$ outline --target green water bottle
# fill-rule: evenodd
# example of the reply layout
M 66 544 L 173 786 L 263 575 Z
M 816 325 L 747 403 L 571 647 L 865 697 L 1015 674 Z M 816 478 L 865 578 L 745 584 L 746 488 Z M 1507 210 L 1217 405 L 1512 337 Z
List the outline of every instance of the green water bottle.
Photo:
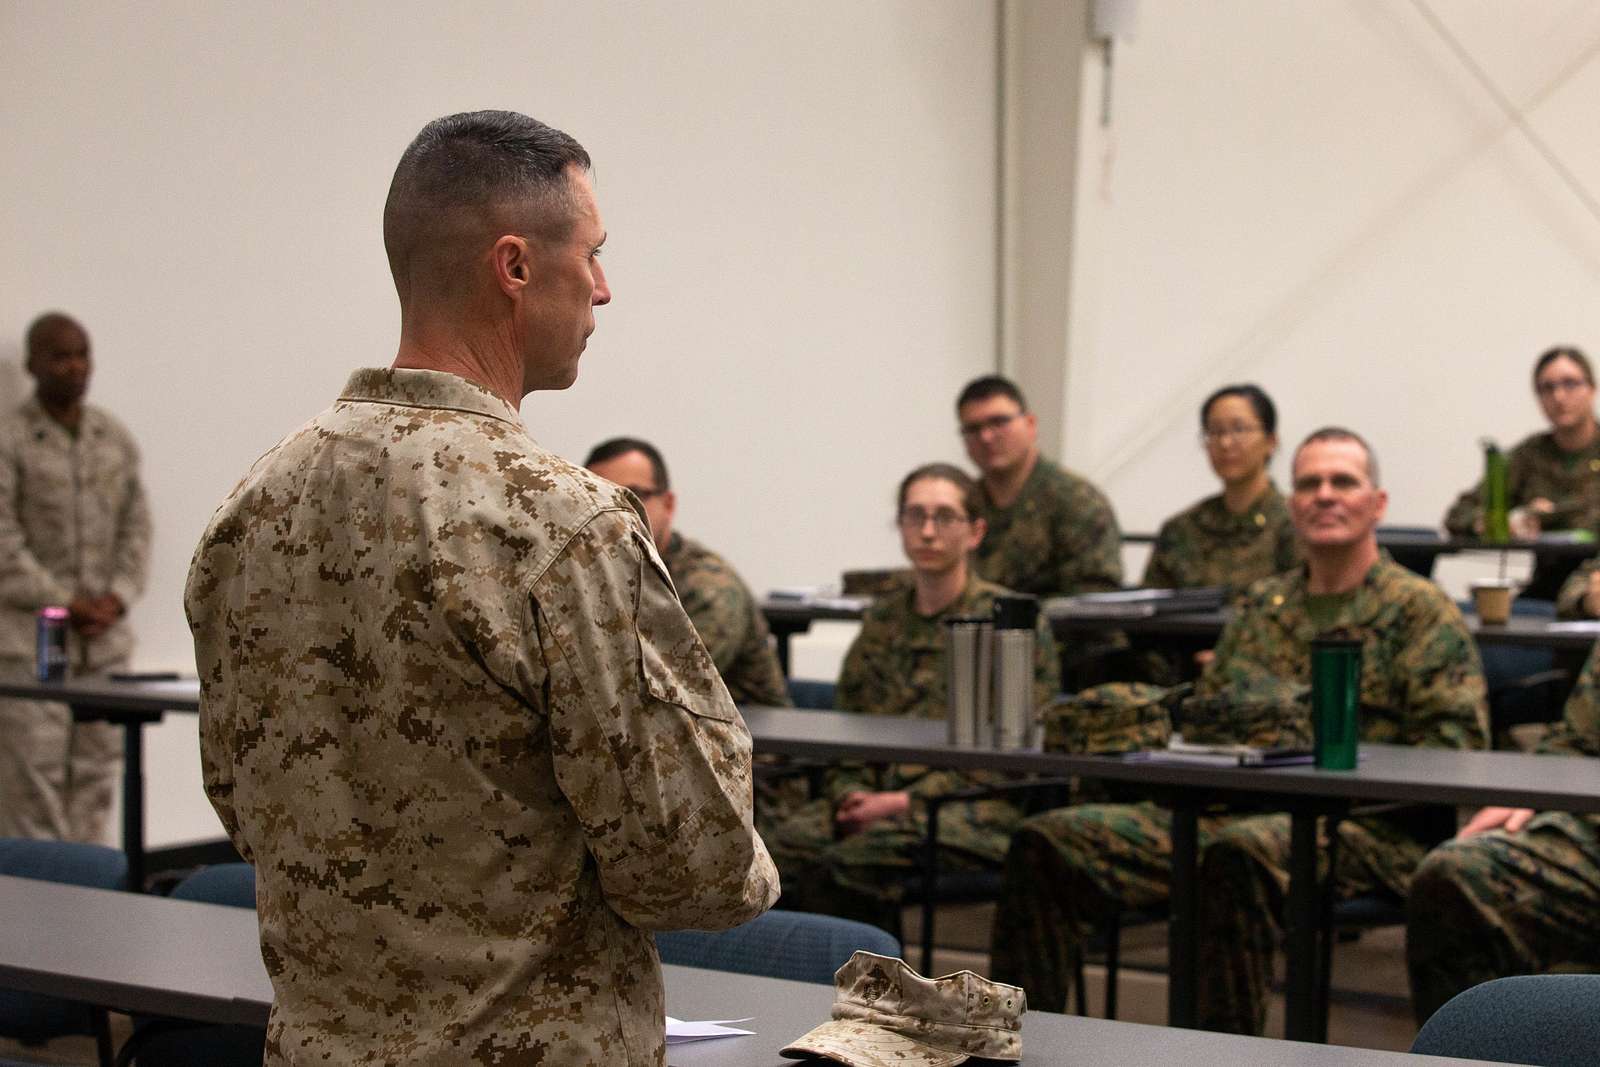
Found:
M 1336 638 L 1317 638 L 1311 642 L 1311 691 L 1314 759 L 1315 767 L 1348 771 L 1356 768 L 1358 755 L 1362 644 L 1359 640 Z
M 1506 457 L 1493 440 L 1486 439 L 1482 442 L 1484 450 L 1485 465 L 1483 499 L 1484 503 L 1484 539 L 1490 543 L 1503 544 L 1510 541 L 1507 463 Z

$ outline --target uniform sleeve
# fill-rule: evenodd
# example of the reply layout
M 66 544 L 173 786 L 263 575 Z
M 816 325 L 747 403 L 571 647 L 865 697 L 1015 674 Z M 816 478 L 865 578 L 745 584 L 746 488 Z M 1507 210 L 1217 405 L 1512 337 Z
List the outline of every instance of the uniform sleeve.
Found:
M 143 592 L 147 578 L 152 528 L 147 499 L 139 474 L 138 450 L 129 442 L 129 486 L 117 518 L 114 554 L 108 591 L 117 596 L 125 607 L 130 606 Z
M 71 599 L 73 590 L 57 580 L 41 565 L 28 546 L 17 510 L 21 481 L 21 459 L 17 452 L 14 438 L 9 434 L 0 434 L 0 602 L 13 609 L 32 610 L 51 604 L 65 604 Z
M 1181 581 L 1175 570 L 1168 562 L 1174 547 L 1174 524 L 1169 520 L 1160 529 L 1145 569 L 1141 584 L 1144 588 L 1155 589 L 1171 589 L 1180 587 Z
M 1600 565 L 1600 560 L 1590 560 L 1585 562 L 1565 580 L 1559 591 L 1556 602 L 1556 611 L 1559 619 L 1580 619 L 1589 617 L 1583 602 L 1588 589 L 1589 577 Z
M 1082 492 L 1072 495 L 1070 512 L 1063 523 L 1064 539 L 1055 586 L 1065 594 L 1112 591 L 1121 589 L 1122 578 L 1120 529 L 1109 501 L 1098 489 L 1086 485 Z
M 1441 595 L 1418 601 L 1395 667 L 1406 680 L 1404 703 L 1405 722 L 1403 742 L 1415 746 L 1476 749 L 1488 748 L 1488 718 L 1486 689 L 1476 645 L 1455 605 Z
M 719 672 L 725 675 L 732 669 L 749 635 L 749 618 L 752 607 L 748 596 L 736 581 L 713 576 L 710 580 L 698 580 L 682 583 L 678 591 L 683 606 Z
M 235 765 L 240 734 L 228 694 L 235 692 L 229 673 L 230 658 L 223 651 L 237 637 L 219 590 L 222 577 L 237 564 L 240 540 L 236 527 L 225 524 L 220 531 L 215 524 L 207 530 L 195 552 L 186 582 L 184 602 L 186 617 L 194 639 L 196 665 L 200 682 L 198 728 L 203 790 L 233 846 L 246 861 L 254 863 L 253 849 L 241 831 L 235 803 Z
M 778 876 L 764 844 L 752 825 L 751 738 L 638 522 L 621 512 L 603 512 L 580 530 L 535 582 L 529 599 L 536 649 L 548 670 L 550 732 L 556 779 L 582 825 L 607 903 L 628 923 L 644 929 L 720 929 L 746 922 L 772 905 L 779 892 Z
M 1461 537 L 1471 537 L 1476 535 L 1481 512 L 1481 501 L 1480 484 L 1461 493 L 1448 510 L 1443 521 L 1444 527 L 1450 534 Z
M 1562 721 L 1554 726 L 1537 747 L 1536 751 L 1550 754 L 1600 756 L 1600 642 L 1596 643 L 1588 657 L 1577 683 L 1567 701 Z
M 1236 605 L 1231 618 L 1226 624 L 1214 649 L 1214 656 L 1206 665 L 1197 684 L 1197 693 L 1202 696 L 1212 696 L 1231 689 L 1250 691 L 1278 678 L 1279 674 L 1261 653 L 1268 642 L 1264 629 L 1266 610 L 1258 596 L 1243 597 Z

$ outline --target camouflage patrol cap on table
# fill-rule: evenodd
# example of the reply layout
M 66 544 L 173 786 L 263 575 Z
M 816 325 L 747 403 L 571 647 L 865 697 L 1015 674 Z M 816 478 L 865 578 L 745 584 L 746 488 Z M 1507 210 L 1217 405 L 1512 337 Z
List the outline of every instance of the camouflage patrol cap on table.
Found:
M 1206 744 L 1244 744 L 1262 747 L 1309 748 L 1312 743 L 1312 733 L 1309 686 L 1277 679 L 1266 679 L 1247 685 L 1234 685 L 1214 694 L 1193 696 L 1183 702 L 1179 716 L 1181 734 L 1186 742 Z
M 989 981 L 967 969 L 932 980 L 921 976 L 901 960 L 859 950 L 835 974 L 836 993 L 831 1022 L 821 1024 L 780 1051 L 790 1058 L 820 1056 L 853 1067 L 953 1067 L 975 1057 L 1013 1062 L 1021 1058 L 1020 1020 L 1026 1009 L 1025 993 L 1018 987 Z

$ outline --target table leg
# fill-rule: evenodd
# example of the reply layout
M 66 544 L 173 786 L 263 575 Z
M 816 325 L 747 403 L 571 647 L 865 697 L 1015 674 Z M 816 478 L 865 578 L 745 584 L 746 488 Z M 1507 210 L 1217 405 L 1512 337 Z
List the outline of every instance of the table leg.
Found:
M 1171 893 L 1169 920 L 1169 959 L 1168 1017 L 1170 1026 L 1194 1028 L 1197 1018 L 1198 945 L 1198 805 L 1180 795 L 1173 801 L 1171 830 L 1172 850 Z
M 143 892 L 145 887 L 144 817 L 143 809 L 144 787 L 142 768 L 142 722 L 126 722 L 124 726 L 124 756 L 122 812 L 123 830 L 123 846 L 127 859 L 129 888 L 135 892 Z
M 1315 982 L 1318 958 L 1319 902 L 1317 871 L 1317 832 L 1319 817 L 1317 812 L 1300 809 L 1292 811 L 1289 897 L 1286 906 L 1286 1016 L 1285 1037 L 1291 1040 L 1314 1041 L 1316 1033 L 1315 1004 Z

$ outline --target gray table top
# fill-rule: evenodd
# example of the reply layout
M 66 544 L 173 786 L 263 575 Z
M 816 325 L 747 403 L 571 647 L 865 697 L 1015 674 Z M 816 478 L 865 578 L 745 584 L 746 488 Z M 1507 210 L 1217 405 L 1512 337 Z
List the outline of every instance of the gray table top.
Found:
M 1287 797 L 1321 797 L 1359 801 L 1401 801 L 1462 805 L 1504 805 L 1579 812 L 1600 812 L 1600 760 L 1503 752 L 1476 752 L 1364 744 L 1360 766 L 1352 771 L 1329 771 L 1307 766 L 1252 768 L 1126 762 L 1116 757 L 1076 756 L 1032 750 L 1000 751 L 948 744 L 943 721 L 750 706 L 742 709 L 759 751 L 822 758 L 914 763 L 961 768 L 1080 776 L 1161 786 Z
M 87 1000 L 113 1009 L 251 1025 L 265 1025 L 273 994 L 259 955 L 255 915 L 251 910 L 0 876 L 0 960 L 0 986 Z M 1033 1012 L 1024 1017 L 1024 1064 L 1091 1067 L 1175 1061 L 1243 1067 L 1398 1067 L 1403 1064 L 1464 1064 L 1468 1061 L 1418 1058 L 1400 1054 L 1212 1034 Z M 759 1067 L 794 1063 L 778 1055 L 778 1049 L 828 1018 L 833 996 L 832 987 L 672 966 L 664 967 L 668 1013 L 683 1019 L 751 1018 L 755 1036 L 714 1040 L 670 1047 L 667 1061 L 675 1067 Z
M 1126 762 L 1112 757 L 1076 756 L 1032 750 L 1004 751 L 949 745 L 943 722 L 808 710 L 748 707 L 742 709 L 758 751 L 819 758 L 919 763 L 960 768 L 1081 776 L 1151 785 L 1289 797 L 1323 797 L 1363 801 L 1403 801 L 1465 805 L 1498 804 L 1580 812 L 1600 812 L 1600 761 L 1506 752 L 1470 752 L 1377 745 L 1364 745 L 1362 763 L 1355 771 L 1324 771 L 1311 767 L 1239 768 Z M 198 706 L 198 681 L 114 682 L 96 676 L 55 683 L 0 683 L 0 694 L 88 703 L 114 709 L 195 711 Z

